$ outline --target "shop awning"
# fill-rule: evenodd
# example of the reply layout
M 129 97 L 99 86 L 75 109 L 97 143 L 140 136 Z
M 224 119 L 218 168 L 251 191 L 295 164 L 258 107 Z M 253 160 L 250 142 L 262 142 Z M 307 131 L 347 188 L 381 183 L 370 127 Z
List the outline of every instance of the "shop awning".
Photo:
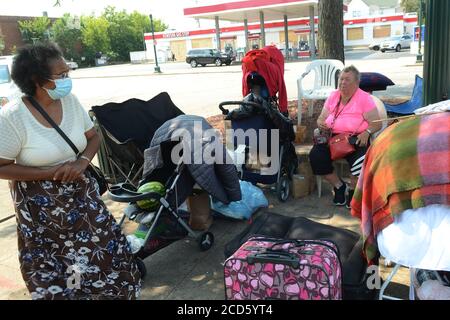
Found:
M 260 21 L 260 12 L 263 11 L 265 21 L 270 21 L 281 20 L 285 14 L 288 19 L 297 19 L 300 17 L 306 17 L 310 15 L 310 7 L 313 6 L 317 16 L 318 12 L 318 0 L 248 0 L 244 1 L 231 2 L 206 6 L 198 6 L 184 9 L 184 13 L 186 17 L 201 19 L 214 19 L 217 15 L 221 21 L 242 22 L 247 19 L 248 23 L 256 23 Z

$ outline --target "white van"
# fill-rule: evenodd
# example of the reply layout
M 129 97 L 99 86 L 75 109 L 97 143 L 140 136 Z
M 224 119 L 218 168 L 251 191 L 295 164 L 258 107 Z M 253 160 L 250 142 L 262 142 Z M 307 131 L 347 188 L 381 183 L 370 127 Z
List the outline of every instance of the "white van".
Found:
M 11 79 L 11 69 L 13 60 L 13 56 L 0 56 L 0 108 L 7 104 L 9 102 L 17 98 L 20 98 L 22 94 L 20 90 Z

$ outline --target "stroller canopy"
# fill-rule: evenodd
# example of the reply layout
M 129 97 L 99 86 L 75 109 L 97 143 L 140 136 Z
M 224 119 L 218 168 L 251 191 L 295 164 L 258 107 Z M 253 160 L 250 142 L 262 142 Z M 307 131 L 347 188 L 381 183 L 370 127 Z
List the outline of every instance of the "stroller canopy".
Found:
M 250 89 L 248 81 L 249 76 L 252 76 L 255 72 L 264 78 L 266 84 L 269 91 L 270 97 L 275 97 L 278 93 L 278 98 L 279 108 L 281 112 L 287 112 L 287 97 L 286 86 L 284 80 L 284 58 L 280 50 L 273 46 L 267 46 L 262 49 L 249 51 L 244 57 L 242 65 L 243 76 L 242 83 L 243 97 L 247 96 L 250 92 Z
M 154 133 L 163 123 L 184 113 L 175 106 L 167 92 L 162 92 L 150 100 L 146 101 L 135 99 L 130 99 L 121 103 L 108 103 L 104 105 L 92 107 L 98 122 L 113 136 L 122 143 L 131 140 L 135 143 L 138 148 L 143 152 L 149 145 Z
M 189 144 L 190 150 L 183 149 L 183 156 L 188 156 L 192 161 L 188 163 L 184 162 L 192 177 L 198 185 L 216 199 L 226 204 L 233 201 L 237 201 L 241 200 L 241 194 L 239 180 L 237 171 L 226 151 L 225 147 L 222 142 L 217 139 L 204 138 L 201 134 L 208 130 L 213 129 L 204 118 L 198 116 L 188 115 L 181 115 L 164 123 L 155 133 L 149 147 L 144 153 L 144 170 L 143 175 L 145 180 L 157 180 L 158 177 L 153 177 L 152 174 L 159 171 L 158 169 L 169 166 L 174 167 L 178 164 L 172 162 L 175 159 L 165 159 L 163 155 L 169 153 L 164 148 L 173 148 L 175 144 L 174 141 L 189 139 L 189 141 L 182 141 Z M 219 150 L 214 148 L 221 148 L 223 158 L 221 164 L 218 163 L 208 164 L 203 157 L 204 154 L 211 154 L 211 150 Z M 200 163 L 194 163 L 194 159 L 201 159 Z M 224 161 L 228 157 L 228 161 Z

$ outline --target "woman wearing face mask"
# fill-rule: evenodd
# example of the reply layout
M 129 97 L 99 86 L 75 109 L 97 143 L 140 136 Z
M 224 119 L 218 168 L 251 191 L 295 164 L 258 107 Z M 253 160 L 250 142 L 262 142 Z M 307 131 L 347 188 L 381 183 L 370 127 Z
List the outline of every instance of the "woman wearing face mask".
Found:
M 19 258 L 23 278 L 33 299 L 134 299 L 140 294 L 140 274 L 125 237 L 100 198 L 96 181 L 86 169 L 99 148 L 100 140 L 89 117 L 75 96 L 71 94 L 72 84 L 68 68 L 59 49 L 53 44 L 38 44 L 20 49 L 14 60 L 11 77 L 24 94 L 22 98 L 2 108 L 0 112 L 0 179 L 9 180 L 16 212 Z M 44 110 L 82 153 L 78 157 L 69 145 L 32 104 L 33 99 Z

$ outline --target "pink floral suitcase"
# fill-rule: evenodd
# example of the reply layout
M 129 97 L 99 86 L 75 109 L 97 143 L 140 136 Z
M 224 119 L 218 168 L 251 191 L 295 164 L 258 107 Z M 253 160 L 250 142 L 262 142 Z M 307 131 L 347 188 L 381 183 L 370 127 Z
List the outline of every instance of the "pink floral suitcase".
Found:
M 271 299 L 294 300 L 338 300 L 342 299 L 341 286 L 341 264 L 337 247 L 333 242 L 321 240 L 286 240 L 263 237 L 252 237 L 243 244 L 234 254 L 225 261 L 224 268 L 224 275 L 226 299 L 233 300 L 258 300 Z

